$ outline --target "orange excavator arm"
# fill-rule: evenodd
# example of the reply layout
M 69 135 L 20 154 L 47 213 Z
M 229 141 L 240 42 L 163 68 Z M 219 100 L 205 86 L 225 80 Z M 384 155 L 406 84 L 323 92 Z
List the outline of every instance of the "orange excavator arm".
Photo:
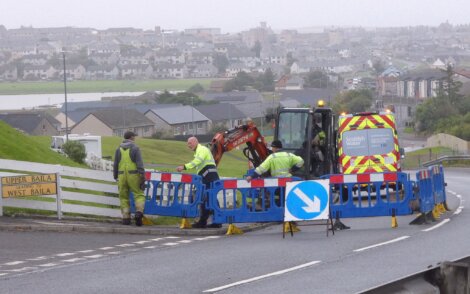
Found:
M 241 145 L 246 144 L 247 146 L 243 149 L 243 153 L 253 165 L 255 167 L 259 166 L 268 156 L 270 152 L 266 145 L 264 138 L 253 123 L 239 126 L 223 132 L 219 132 L 215 134 L 210 144 L 210 149 L 214 158 L 216 165 L 218 165 L 224 153 L 229 151 Z

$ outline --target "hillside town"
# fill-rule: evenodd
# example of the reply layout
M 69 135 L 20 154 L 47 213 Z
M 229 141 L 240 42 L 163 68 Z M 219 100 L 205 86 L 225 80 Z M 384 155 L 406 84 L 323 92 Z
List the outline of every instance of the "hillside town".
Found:
M 131 129 L 141 136 L 150 137 L 157 134 L 161 137 L 195 134 L 209 134 L 216 129 L 233 127 L 248 119 L 261 119 L 277 106 L 315 105 L 319 99 L 331 103 L 342 90 L 369 89 L 375 94 L 375 107 L 379 109 L 393 103 L 399 125 L 403 126 L 411 121 L 416 105 L 438 94 L 447 75 L 446 70 L 451 69 L 455 79 L 462 82 L 462 94 L 470 94 L 470 25 L 455 26 L 447 22 L 435 27 L 424 26 L 391 28 L 335 27 L 273 31 L 265 21 L 257 27 L 237 33 L 223 33 L 220 28 L 195 28 L 178 31 L 157 26 L 151 31 L 131 27 L 100 30 L 74 27 L 46 28 L 25 27 L 10 29 L 0 25 L 0 81 L 11 82 L 34 81 L 63 81 L 66 74 L 67 81 L 88 80 L 210 79 L 213 83 L 197 96 L 210 104 L 191 105 L 157 103 L 156 97 L 165 89 L 156 89 L 137 97 L 123 97 L 93 102 L 69 102 L 67 114 L 64 106 L 57 112 L 7 112 L 0 114 L 0 118 L 20 130 L 33 135 L 54 135 L 64 133 L 67 126 L 69 133 L 86 133 L 105 136 L 122 136 L 126 130 Z M 254 77 L 269 75 L 273 82 L 273 87 L 241 90 L 226 88 L 226 82 L 244 73 Z

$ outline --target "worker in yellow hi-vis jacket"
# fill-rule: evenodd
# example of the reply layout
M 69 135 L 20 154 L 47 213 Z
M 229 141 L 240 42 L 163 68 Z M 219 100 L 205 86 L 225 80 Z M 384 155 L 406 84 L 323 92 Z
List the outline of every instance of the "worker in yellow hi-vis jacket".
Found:
M 205 184 L 206 189 L 210 189 L 210 183 L 219 180 L 219 177 L 215 163 L 215 161 L 210 150 L 206 147 L 199 144 L 198 140 L 195 136 L 188 138 L 187 144 L 188 148 L 194 152 L 194 159 L 190 162 L 183 165 L 177 167 L 176 169 L 179 173 L 184 170 L 196 169 L 197 174 L 202 177 L 202 183 Z M 208 203 L 208 199 L 204 199 L 204 202 L 202 203 L 200 208 L 201 214 L 198 222 L 192 224 L 192 228 L 220 228 L 222 224 L 213 223 L 207 226 L 207 221 L 210 215 L 210 211 L 204 206 Z
M 142 226 L 145 201 L 145 197 L 143 191 L 145 188 L 145 172 L 140 149 L 135 143 L 135 138 L 137 135 L 131 131 L 127 131 L 124 135 L 124 140 L 117 149 L 115 153 L 113 171 L 114 179 L 118 181 L 119 197 L 122 216 L 122 223 L 125 225 L 131 225 L 129 192 L 133 192 L 136 212 L 135 213 L 135 222 L 136 226 Z

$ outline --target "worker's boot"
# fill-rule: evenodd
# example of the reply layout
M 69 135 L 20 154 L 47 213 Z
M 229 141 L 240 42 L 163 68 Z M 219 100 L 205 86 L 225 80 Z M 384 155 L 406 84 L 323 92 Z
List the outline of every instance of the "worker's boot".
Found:
M 136 226 L 142 226 L 143 224 L 143 213 L 138 211 L 138 212 L 135 213 L 135 222 Z

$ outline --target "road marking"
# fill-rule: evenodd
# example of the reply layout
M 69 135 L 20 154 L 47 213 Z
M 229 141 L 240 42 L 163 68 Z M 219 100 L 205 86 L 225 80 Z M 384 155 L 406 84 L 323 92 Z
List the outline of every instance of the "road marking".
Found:
M 151 241 L 158 241 L 164 239 L 162 238 L 156 238 L 152 239 L 148 239 Z
M 99 248 L 99 249 L 104 251 L 114 249 L 114 247 L 101 247 L 103 248 Z
M 178 243 L 168 242 L 170 243 L 165 243 L 162 245 L 169 246 L 174 246 L 180 244 Z
M 178 239 L 181 237 L 171 236 L 169 236 L 164 238 L 168 239 Z
M 141 245 L 144 244 L 151 242 L 152 241 L 144 240 L 143 241 L 139 241 L 133 242 L 133 243 Z
M 69 256 L 77 254 L 75 253 L 62 253 L 60 254 L 56 254 L 56 256 L 61 257 Z
M 9 274 L 8 273 L 0 273 L 0 276 L 4 276 Z
M 106 255 L 100 254 L 95 254 L 97 255 L 84 256 L 85 258 L 89 258 L 94 259 L 99 258 L 104 256 Z
M 459 206 L 453 214 L 456 215 L 460 214 L 462 211 L 464 207 L 465 206 Z
M 49 267 L 56 266 L 59 264 L 55 263 L 49 263 L 45 264 L 42 264 L 38 266 L 45 267 Z
M 424 232 L 427 232 L 435 229 L 441 226 L 450 221 L 451 220 L 447 218 L 447 219 L 442 220 L 441 222 L 432 227 L 425 229 L 421 230 Z
M 96 251 L 94 250 L 82 250 L 84 251 L 79 251 L 77 252 L 84 253 L 88 253 Z
M 155 245 L 153 246 L 149 246 L 143 248 L 147 249 L 153 249 L 159 247 Z
M 21 272 L 34 269 L 37 269 L 37 267 L 24 267 L 22 268 L 9 270 L 7 271 L 14 272 Z
M 49 257 L 43 256 L 38 257 L 29 259 L 26 259 L 30 261 L 35 261 L 44 260 L 48 258 Z
M 284 274 L 293 271 L 312 266 L 313 265 L 320 263 L 322 261 L 314 261 L 310 262 L 293 267 L 282 270 L 267 274 L 240 281 L 226 285 L 215 288 L 210 289 L 203 291 L 204 293 L 213 292 L 217 292 L 229 288 L 240 285 L 249 283 L 263 279 L 270 277 Z
M 459 194 L 457 194 L 456 197 L 461 199 L 463 197 Z
M 2 265 L 4 265 L 8 266 L 15 265 L 21 264 L 26 262 L 24 261 L 12 261 L 14 262 L 9 262 Z
M 181 240 L 177 242 L 180 243 L 187 243 L 185 244 L 190 243 L 193 241 L 191 240 Z
M 131 244 L 127 243 L 125 244 L 115 245 L 118 247 L 130 247 L 135 246 L 135 244 Z
M 106 254 L 112 255 L 116 255 L 121 253 L 121 251 L 112 251 L 110 252 L 106 252 Z
M 75 258 L 71 259 L 63 260 L 61 261 L 66 262 L 72 263 L 73 262 L 85 260 L 85 258 Z
M 408 236 L 403 236 L 392 240 L 380 243 L 365 247 L 354 250 L 352 251 L 356 252 L 360 252 L 369 249 L 385 245 L 390 244 L 392 243 L 401 241 L 406 239 L 410 237 Z

